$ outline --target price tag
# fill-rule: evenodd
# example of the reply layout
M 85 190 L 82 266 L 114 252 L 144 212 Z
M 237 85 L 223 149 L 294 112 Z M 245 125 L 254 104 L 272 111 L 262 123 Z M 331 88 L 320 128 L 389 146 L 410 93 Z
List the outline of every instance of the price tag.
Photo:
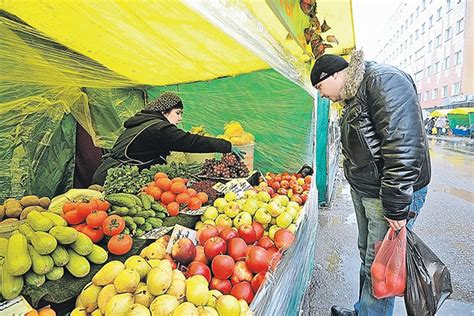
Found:
M 14 299 L 1 302 L 0 303 L 0 315 L 23 315 L 27 313 L 33 309 L 23 296 L 18 296 L 18 297 Z
M 189 208 L 185 208 L 179 211 L 181 212 L 178 213 L 189 215 L 195 216 L 199 216 L 203 214 L 205 214 L 204 213 L 208 206 L 204 206 L 206 207 L 202 207 L 196 210 L 189 210 Z
M 237 178 L 230 181 L 225 184 L 219 183 L 213 186 L 213 190 L 214 189 L 219 192 L 225 194 L 229 192 L 233 192 L 237 195 L 237 199 L 238 199 L 242 198 L 245 191 L 251 189 L 252 187 L 245 178 Z
M 172 227 L 163 226 L 165 227 L 156 228 L 149 231 L 140 237 L 142 239 L 157 239 L 163 236 L 173 229 L 175 227 L 171 226 Z
M 174 227 L 171 237 L 167 246 L 166 251 L 167 253 L 171 253 L 171 250 L 173 246 L 179 239 L 183 238 L 187 238 L 190 239 L 196 246 L 198 243 L 196 236 L 197 232 L 196 231 L 180 225 L 177 223 Z

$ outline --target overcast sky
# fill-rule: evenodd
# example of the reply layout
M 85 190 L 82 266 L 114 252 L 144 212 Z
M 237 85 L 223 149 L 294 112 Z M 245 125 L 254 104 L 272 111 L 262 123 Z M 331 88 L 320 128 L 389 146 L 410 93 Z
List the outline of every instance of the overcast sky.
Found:
M 374 59 L 378 51 L 378 40 L 384 36 L 384 29 L 388 21 L 399 4 L 404 1 L 398 0 L 352 0 L 354 23 L 356 38 L 356 44 L 359 49 L 363 48 L 366 59 Z

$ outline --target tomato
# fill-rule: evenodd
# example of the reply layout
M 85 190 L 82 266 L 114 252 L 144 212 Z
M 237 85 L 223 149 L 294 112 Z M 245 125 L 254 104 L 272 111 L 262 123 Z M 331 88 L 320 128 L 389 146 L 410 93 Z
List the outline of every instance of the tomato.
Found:
M 253 288 L 254 293 L 258 293 L 257 292 L 261 285 L 264 281 L 266 277 L 266 272 L 260 272 L 254 276 L 251 282 L 252 290 Z
M 206 257 L 210 260 L 211 260 L 216 256 L 220 254 L 225 254 L 226 252 L 226 244 L 224 240 L 222 238 L 218 237 L 212 237 L 205 242 L 204 246 L 204 250 Z
M 163 204 L 168 204 L 175 201 L 176 195 L 173 193 L 169 191 L 168 191 L 161 193 L 161 202 L 165 203 Z
M 64 204 L 62 209 L 64 214 L 68 212 L 76 209 L 77 205 L 77 203 L 73 202 L 68 202 Z
M 197 197 L 199 198 L 203 205 L 204 204 L 208 202 L 208 195 L 204 192 L 199 192 L 198 194 L 197 192 Z
M 271 262 L 271 258 L 269 254 L 268 254 L 266 250 L 258 246 L 254 246 L 249 250 L 247 259 L 245 261 L 250 271 L 254 272 L 255 273 L 264 272 L 268 270 Z
M 103 230 L 102 227 L 94 228 L 90 226 L 86 225 L 82 230 L 81 232 L 88 236 L 92 241 L 94 243 L 98 243 L 104 236 Z
M 85 218 L 76 211 L 78 210 L 71 210 L 64 214 L 63 217 L 69 225 L 76 225 L 82 223 Z
M 99 200 L 94 198 L 92 198 L 89 202 L 90 206 L 92 211 L 97 210 L 98 210 Z
M 233 273 L 235 265 L 235 261 L 234 260 L 231 256 L 227 255 L 217 255 L 217 256 L 213 258 L 211 265 L 212 271 L 214 276 L 220 279 L 228 279 Z
M 171 216 L 177 216 L 179 213 L 179 203 L 175 202 L 172 202 L 168 204 L 166 208 L 167 208 L 168 214 Z
M 132 248 L 133 242 L 132 238 L 128 235 L 124 234 L 117 234 L 119 235 L 115 235 L 109 240 L 108 245 L 108 250 L 113 254 L 118 255 L 122 255 L 128 252 Z
M 80 224 L 73 227 L 77 230 L 77 231 L 82 232 L 82 231 L 87 224 L 85 223 Z
M 192 189 L 193 188 L 188 188 L 187 191 L 190 197 L 195 197 L 197 194 L 196 190 Z
M 91 213 L 93 209 L 92 208 L 93 206 L 90 202 L 86 203 L 82 202 L 78 204 L 76 209 L 78 214 L 84 218 L 85 218 Z
M 98 200 L 98 210 L 101 211 L 107 211 L 110 207 L 110 203 L 107 201 L 102 200 Z
M 160 200 L 161 196 L 163 192 L 163 190 L 158 187 L 154 186 L 153 187 L 149 187 L 148 191 L 146 193 L 152 196 L 154 196 L 153 197 L 155 201 Z
M 157 186 L 165 191 L 169 191 L 171 186 L 172 182 L 170 179 L 166 178 L 161 178 L 155 181 Z
M 273 240 L 274 238 L 275 246 L 279 249 L 284 250 L 291 246 L 295 238 L 293 233 L 290 231 L 284 228 L 280 228 L 275 234 Z
M 104 211 L 94 211 L 86 217 L 86 224 L 93 228 L 101 227 L 104 221 L 108 216 L 106 212 Z
M 209 283 L 211 280 L 211 271 L 209 267 L 205 264 L 201 262 L 195 261 L 193 261 L 188 267 L 188 272 L 187 270 L 186 277 L 188 278 L 195 275 L 200 275 L 204 276 L 207 280 Z
M 253 289 L 252 288 L 250 283 L 246 281 L 244 281 L 235 285 L 232 289 L 230 294 L 238 299 L 242 299 L 246 301 L 248 305 L 249 304 L 251 303 L 254 297 Z
M 173 182 L 170 187 L 170 191 L 177 194 L 187 192 L 187 189 L 185 184 L 181 182 Z
M 125 222 L 123 218 L 117 215 L 112 215 L 105 219 L 102 225 L 103 231 L 105 235 L 110 236 L 114 236 L 119 234 L 124 230 L 125 226 Z
M 245 260 L 247 251 L 247 243 L 241 238 L 233 238 L 228 241 L 227 249 L 227 253 L 236 261 Z
M 226 280 L 219 279 L 215 277 L 214 276 L 209 284 L 210 291 L 211 290 L 217 290 L 221 292 L 222 294 L 227 295 L 225 294 L 230 294 L 232 287 L 232 285 L 230 281 L 226 279 Z
M 188 202 L 188 208 L 191 210 L 196 210 L 200 208 L 201 208 L 202 204 L 201 200 L 197 197 L 193 197 L 190 200 L 189 204 Z
M 181 193 L 176 196 L 176 202 L 183 205 L 188 205 L 189 202 L 191 198 L 190 197 L 188 193 L 187 192 L 185 193 Z
M 154 176 L 154 179 L 155 181 L 161 178 L 168 178 L 168 175 L 165 173 L 161 172 L 157 172 Z

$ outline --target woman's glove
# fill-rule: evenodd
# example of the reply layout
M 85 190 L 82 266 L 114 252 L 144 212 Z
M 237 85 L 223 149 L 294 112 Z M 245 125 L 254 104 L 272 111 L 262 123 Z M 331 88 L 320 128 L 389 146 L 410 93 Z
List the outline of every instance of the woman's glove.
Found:
M 243 159 L 245 154 L 247 153 L 243 151 L 242 151 L 237 148 L 233 147 L 232 149 L 232 153 L 240 160 L 242 160 Z

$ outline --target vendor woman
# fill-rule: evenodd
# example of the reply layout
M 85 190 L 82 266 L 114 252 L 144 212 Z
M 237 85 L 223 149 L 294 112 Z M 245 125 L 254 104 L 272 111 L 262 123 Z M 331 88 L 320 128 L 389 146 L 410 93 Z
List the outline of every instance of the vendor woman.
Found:
M 232 151 L 232 146 L 230 142 L 225 140 L 192 134 L 184 131 L 176 126 L 182 120 L 183 110 L 183 104 L 177 93 L 165 92 L 155 100 L 151 102 L 141 111 L 126 121 L 124 125 L 126 129 L 118 138 L 110 152 L 103 157 L 102 161 L 93 177 L 93 183 L 103 185 L 108 169 L 125 164 L 138 166 L 140 170 L 155 164 L 165 164 L 167 156 L 173 151 L 196 153 L 228 153 Z

